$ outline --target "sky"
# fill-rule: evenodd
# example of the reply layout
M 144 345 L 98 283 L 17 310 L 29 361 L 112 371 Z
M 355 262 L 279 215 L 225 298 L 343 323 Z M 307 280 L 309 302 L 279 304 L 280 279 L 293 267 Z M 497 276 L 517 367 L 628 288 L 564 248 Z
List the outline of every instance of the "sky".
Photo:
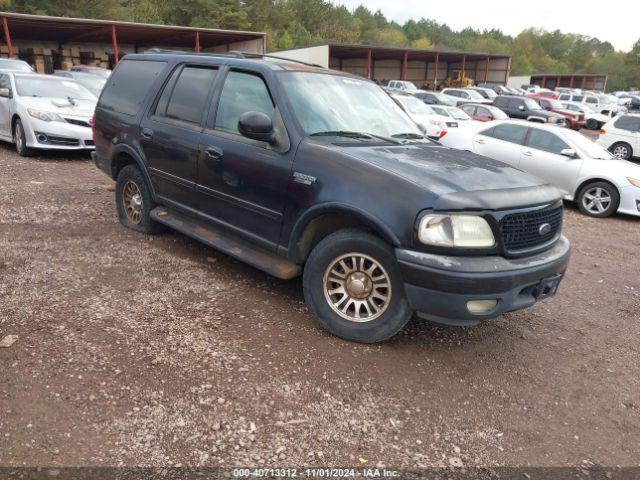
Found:
M 576 33 L 598 38 L 603 41 L 608 41 L 618 50 L 629 51 L 640 36 L 640 30 L 638 22 L 640 10 L 638 0 L 609 0 L 605 2 L 592 0 L 523 1 L 513 0 L 494 0 L 486 2 L 475 0 L 458 0 L 447 2 L 428 0 L 330 0 L 335 4 L 341 4 L 352 10 L 362 4 L 372 11 L 381 10 L 387 18 L 401 24 L 410 19 L 418 20 L 423 17 L 445 23 L 456 31 L 470 26 L 479 30 L 497 28 L 509 35 L 515 36 L 523 30 L 530 27 L 543 28 L 550 31 L 558 29 L 565 33 Z

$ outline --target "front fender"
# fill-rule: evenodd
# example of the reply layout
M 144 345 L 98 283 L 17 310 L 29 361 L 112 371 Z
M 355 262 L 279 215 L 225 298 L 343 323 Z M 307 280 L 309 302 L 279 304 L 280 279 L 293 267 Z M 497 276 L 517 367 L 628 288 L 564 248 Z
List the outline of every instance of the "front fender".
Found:
M 110 161 L 109 159 L 111 178 L 116 181 L 119 170 L 119 163 L 125 155 L 133 160 L 138 167 L 144 177 L 151 194 L 154 201 L 156 200 L 156 194 L 147 168 L 145 163 L 137 151 L 129 145 L 124 143 L 120 143 L 115 146 L 111 152 Z

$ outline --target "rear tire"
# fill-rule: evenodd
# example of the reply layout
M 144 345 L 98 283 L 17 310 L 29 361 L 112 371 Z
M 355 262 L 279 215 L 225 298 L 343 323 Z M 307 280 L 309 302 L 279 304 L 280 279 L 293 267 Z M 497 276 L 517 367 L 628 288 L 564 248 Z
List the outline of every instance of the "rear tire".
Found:
M 24 128 L 20 119 L 19 118 L 15 120 L 14 131 L 14 142 L 16 147 L 16 151 L 20 156 L 25 157 L 31 156 L 33 152 L 31 148 L 27 147 L 26 132 L 25 134 Z
M 597 120 L 593 119 L 588 119 L 586 123 L 586 128 L 590 130 L 597 130 L 599 127 L 599 123 Z
M 164 231 L 165 227 L 151 219 L 150 212 L 157 206 L 153 200 L 150 191 L 144 178 L 137 166 L 133 165 L 127 165 L 119 172 L 116 183 L 115 196 L 116 205 L 119 219 L 122 225 L 141 233 L 148 234 L 155 234 Z
M 593 182 L 583 187 L 580 191 L 577 199 L 579 208 L 582 213 L 589 216 L 597 218 L 602 218 L 611 216 L 617 211 L 620 201 L 620 196 L 618 191 L 612 184 L 605 182 Z
M 348 340 L 365 343 L 379 342 L 388 339 L 404 327 L 413 314 L 406 299 L 401 273 L 392 248 L 378 237 L 364 231 L 355 229 L 344 229 L 327 236 L 313 249 L 306 263 L 303 275 L 303 285 L 305 300 L 312 314 L 321 326 L 335 335 Z
M 616 158 L 628 160 L 632 157 L 632 147 L 628 144 L 624 142 L 617 142 L 612 145 L 609 150 Z

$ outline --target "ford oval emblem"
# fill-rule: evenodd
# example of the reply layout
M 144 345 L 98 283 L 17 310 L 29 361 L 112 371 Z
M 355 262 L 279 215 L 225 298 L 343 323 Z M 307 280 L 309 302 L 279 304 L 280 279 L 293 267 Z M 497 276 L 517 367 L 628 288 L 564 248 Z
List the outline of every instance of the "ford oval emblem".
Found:
M 551 226 L 549 223 L 543 223 L 545 224 L 541 224 L 538 230 L 538 233 L 541 235 L 545 235 L 551 232 L 552 227 Z

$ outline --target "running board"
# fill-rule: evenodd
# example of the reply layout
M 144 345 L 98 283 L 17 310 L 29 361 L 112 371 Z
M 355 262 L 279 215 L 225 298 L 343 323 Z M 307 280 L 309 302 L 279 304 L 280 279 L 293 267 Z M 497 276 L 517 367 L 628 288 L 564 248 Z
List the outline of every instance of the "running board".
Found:
M 149 213 L 152 219 L 220 251 L 230 256 L 240 260 L 273 276 L 282 279 L 290 279 L 299 275 L 301 271 L 300 266 L 245 241 L 240 240 L 229 234 L 210 226 L 204 226 L 199 222 L 191 217 L 165 207 L 157 207 Z

